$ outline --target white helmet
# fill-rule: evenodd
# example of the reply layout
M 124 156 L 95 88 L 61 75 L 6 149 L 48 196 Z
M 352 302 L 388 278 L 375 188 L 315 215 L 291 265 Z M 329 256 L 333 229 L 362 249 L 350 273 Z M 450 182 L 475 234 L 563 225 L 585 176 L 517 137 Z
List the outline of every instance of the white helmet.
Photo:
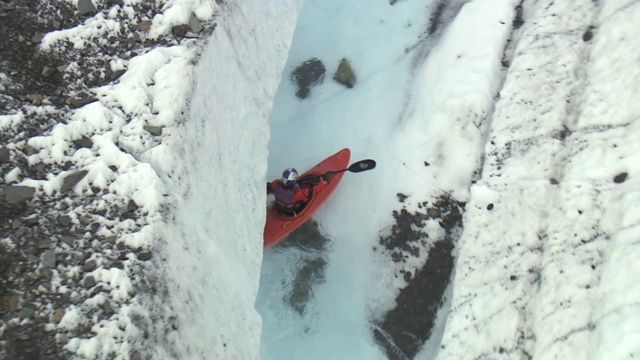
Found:
M 292 186 L 295 184 L 298 177 L 298 172 L 293 168 L 288 168 L 283 172 L 282 177 L 282 181 L 288 186 Z

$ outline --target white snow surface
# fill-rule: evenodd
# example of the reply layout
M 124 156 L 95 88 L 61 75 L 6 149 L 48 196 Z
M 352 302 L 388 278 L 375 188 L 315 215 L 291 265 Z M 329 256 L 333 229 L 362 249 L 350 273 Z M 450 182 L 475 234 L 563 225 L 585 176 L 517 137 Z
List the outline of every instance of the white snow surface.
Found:
M 371 249 L 393 222 L 391 212 L 399 208 L 396 193 L 408 194 L 407 209 L 445 192 L 466 203 L 461 238 L 456 240 L 454 273 L 433 337 L 415 359 L 628 359 L 640 356 L 640 78 L 640 2 L 616 0 L 537 1 L 501 0 L 458 1 L 454 19 L 446 19 L 434 36 L 427 36 L 428 18 L 438 3 L 410 0 L 369 2 L 321 1 L 246 1 L 218 6 L 212 1 L 169 2 L 163 15 L 153 19 L 152 37 L 194 15 L 204 21 L 215 16 L 218 26 L 206 44 L 194 40 L 183 45 L 157 49 L 119 65 L 128 70 L 115 84 L 96 89 L 100 101 L 74 111 L 73 120 L 29 141 L 38 151 L 29 161 L 71 163 L 90 172 L 74 190 L 80 195 L 94 185 L 109 189 L 102 202 L 124 204 L 131 198 L 148 214 L 142 223 L 124 223 L 114 227 L 119 240 L 134 248 L 152 247 L 169 295 L 150 299 L 136 294 L 126 272 L 97 268 L 93 274 L 120 308 L 110 320 L 93 325 L 93 339 L 71 339 L 66 347 L 82 358 L 130 358 L 131 348 L 142 335 L 131 319 L 137 315 L 170 314 L 171 323 L 156 323 L 158 347 L 148 350 L 154 359 L 386 359 L 384 351 L 373 341 L 372 322 L 393 306 L 396 294 L 405 283 L 395 277 L 398 267 Z M 341 148 L 350 147 L 353 161 L 371 157 L 379 163 L 374 171 L 346 175 L 334 195 L 314 217 L 330 244 L 324 281 L 313 289 L 313 298 L 303 316 L 286 304 L 286 288 L 305 253 L 295 249 L 262 248 L 266 197 L 263 185 L 291 165 L 303 171 Z M 328 69 L 324 81 L 304 100 L 297 99 L 289 74 L 298 64 L 312 57 L 320 58 Z M 81 47 L 86 40 L 118 28 L 105 18 L 93 18 L 76 30 L 44 36 L 45 48 L 65 39 Z M 4 182 L 36 187 L 38 195 L 58 190 L 66 173 L 40 180 L 26 179 L 15 171 Z M 342 57 L 349 58 L 359 79 L 351 90 L 330 79 Z M 73 306 L 57 326 L 60 331 L 86 321 L 80 308 Z M 16 127 L 28 113 L 0 114 L 0 130 Z M 70 142 L 83 135 L 92 138 L 94 147 L 69 154 Z M 142 129 L 144 125 L 164 126 L 162 138 L 155 138 Z M 523 25 L 513 30 L 516 6 L 521 5 Z M 88 299 L 84 306 L 99 306 L 105 299 Z

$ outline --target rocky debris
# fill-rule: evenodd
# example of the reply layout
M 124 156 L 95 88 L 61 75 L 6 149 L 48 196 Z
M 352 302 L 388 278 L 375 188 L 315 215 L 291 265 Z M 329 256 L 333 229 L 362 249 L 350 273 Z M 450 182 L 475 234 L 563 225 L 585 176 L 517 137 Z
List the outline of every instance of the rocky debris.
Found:
M 87 174 L 86 170 L 73 171 L 74 163 L 57 164 L 47 161 L 32 162 L 27 157 L 38 154 L 41 150 L 27 144 L 31 138 L 48 134 L 55 126 L 73 121 L 74 110 L 99 100 L 91 88 L 105 85 L 120 78 L 127 71 L 121 67 L 114 71 L 110 65 L 144 54 L 158 46 L 175 46 L 197 35 L 206 36 L 214 30 L 214 23 L 202 23 L 193 17 L 186 26 L 185 40 L 168 33 L 149 40 L 143 32 L 151 28 L 153 18 L 162 11 L 161 4 L 154 2 L 133 2 L 125 5 L 123 0 L 60 2 L 40 2 L 35 6 L 32 0 L 13 0 L 0 5 L 0 48 L 2 52 L 2 72 L 7 76 L 0 79 L 0 107 L 6 115 L 21 111 L 28 114 L 17 126 L 0 130 L 0 177 L 4 179 L 11 171 L 21 179 L 45 180 L 60 173 L 66 174 L 60 190 L 50 195 L 30 187 L 0 184 L 0 226 L 3 240 L 0 247 L 0 359 L 42 359 L 53 360 L 74 358 L 64 347 L 69 339 L 95 336 L 90 327 L 118 312 L 123 303 L 110 299 L 99 306 L 83 305 L 88 298 L 107 291 L 92 272 L 102 269 L 119 269 L 127 272 L 134 283 L 137 295 L 143 293 L 149 276 L 137 276 L 130 273 L 146 271 L 144 262 L 152 259 L 151 251 L 136 252 L 117 240 L 120 234 L 112 227 L 123 219 L 141 215 L 137 205 L 122 198 L 105 208 L 98 208 L 97 201 L 104 191 L 93 186 L 93 193 L 76 194 L 71 191 Z M 45 50 L 41 47 L 44 36 L 51 31 L 74 28 L 97 13 L 108 14 L 110 21 L 118 21 L 120 30 L 116 33 L 110 33 L 96 41 L 87 41 L 84 47 L 75 47 L 72 41 L 62 41 Z M 75 330 L 51 329 L 51 325 L 61 322 L 71 307 L 78 310 L 83 322 Z M 93 148 L 92 134 L 81 135 L 69 144 L 72 149 Z M 146 359 L 144 349 L 132 349 L 130 353 Z M 111 7 L 126 6 L 127 12 Z M 111 169 L 117 175 L 119 167 L 112 165 Z M 59 292 L 58 286 L 63 286 L 68 292 Z
M 415 357 L 431 334 L 436 318 L 438 310 L 444 302 L 444 292 L 449 284 L 454 264 L 453 249 L 462 225 L 462 215 L 465 204 L 453 199 L 447 194 L 442 194 L 430 207 L 428 202 L 418 203 L 419 212 L 411 213 L 404 207 L 399 211 L 394 211 L 393 215 L 396 221 L 388 235 L 380 237 L 379 242 L 390 255 L 392 261 L 396 263 L 405 263 L 409 257 L 417 257 L 424 251 L 428 252 L 427 259 L 423 266 L 410 272 L 402 269 L 400 275 L 408 284 L 401 290 L 396 298 L 396 307 L 386 313 L 373 330 L 375 339 L 383 347 L 389 359 L 411 359 Z M 444 231 L 444 235 L 427 242 L 430 237 L 427 223 L 435 221 Z M 399 193 L 405 204 L 409 197 Z
M 35 189 L 31 187 L 25 186 L 13 186 L 9 185 L 3 187 L 3 191 L 5 199 L 9 204 L 17 204 L 31 199 L 35 193 Z
M 303 99 L 307 98 L 311 92 L 311 88 L 320 84 L 324 81 L 324 77 L 326 72 L 326 69 L 322 61 L 316 58 L 312 58 L 304 62 L 300 65 L 292 72 L 291 79 L 295 82 L 298 87 L 296 94 L 297 98 Z
M 88 174 L 88 170 L 82 170 L 69 175 L 68 175 L 63 179 L 63 183 L 61 187 L 60 192 L 65 193 L 72 189 L 79 182 Z
M 350 61 L 346 58 L 342 58 L 336 71 L 333 78 L 335 81 L 349 88 L 353 88 L 356 83 L 356 76 Z

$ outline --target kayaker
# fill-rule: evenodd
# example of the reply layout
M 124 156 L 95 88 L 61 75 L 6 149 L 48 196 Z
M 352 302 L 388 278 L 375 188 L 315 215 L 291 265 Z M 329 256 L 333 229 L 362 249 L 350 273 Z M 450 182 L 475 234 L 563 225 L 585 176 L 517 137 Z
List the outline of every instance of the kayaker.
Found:
M 316 176 L 298 181 L 298 172 L 293 168 L 288 168 L 283 173 L 281 178 L 267 184 L 267 194 L 273 194 L 275 197 L 275 206 L 277 211 L 281 214 L 287 216 L 296 216 L 306 205 L 312 199 L 314 186 L 318 184 L 320 180 L 320 176 Z M 321 176 L 326 180 L 330 180 L 334 174 L 328 173 Z

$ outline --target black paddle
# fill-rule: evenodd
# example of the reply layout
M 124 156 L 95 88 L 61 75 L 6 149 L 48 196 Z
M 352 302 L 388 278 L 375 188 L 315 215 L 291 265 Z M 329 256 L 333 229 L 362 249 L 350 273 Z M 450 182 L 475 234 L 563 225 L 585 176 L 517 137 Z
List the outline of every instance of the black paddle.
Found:
M 376 164 L 375 160 L 369 159 L 365 159 L 367 160 L 362 160 L 352 164 L 346 169 L 339 170 L 333 171 L 328 171 L 321 175 L 315 175 L 311 174 L 307 176 L 306 175 L 303 179 L 299 179 L 299 181 L 304 182 L 308 181 L 309 182 L 318 182 L 321 177 L 333 176 L 333 174 L 349 171 L 350 172 L 356 173 L 370 170 L 375 168 Z

